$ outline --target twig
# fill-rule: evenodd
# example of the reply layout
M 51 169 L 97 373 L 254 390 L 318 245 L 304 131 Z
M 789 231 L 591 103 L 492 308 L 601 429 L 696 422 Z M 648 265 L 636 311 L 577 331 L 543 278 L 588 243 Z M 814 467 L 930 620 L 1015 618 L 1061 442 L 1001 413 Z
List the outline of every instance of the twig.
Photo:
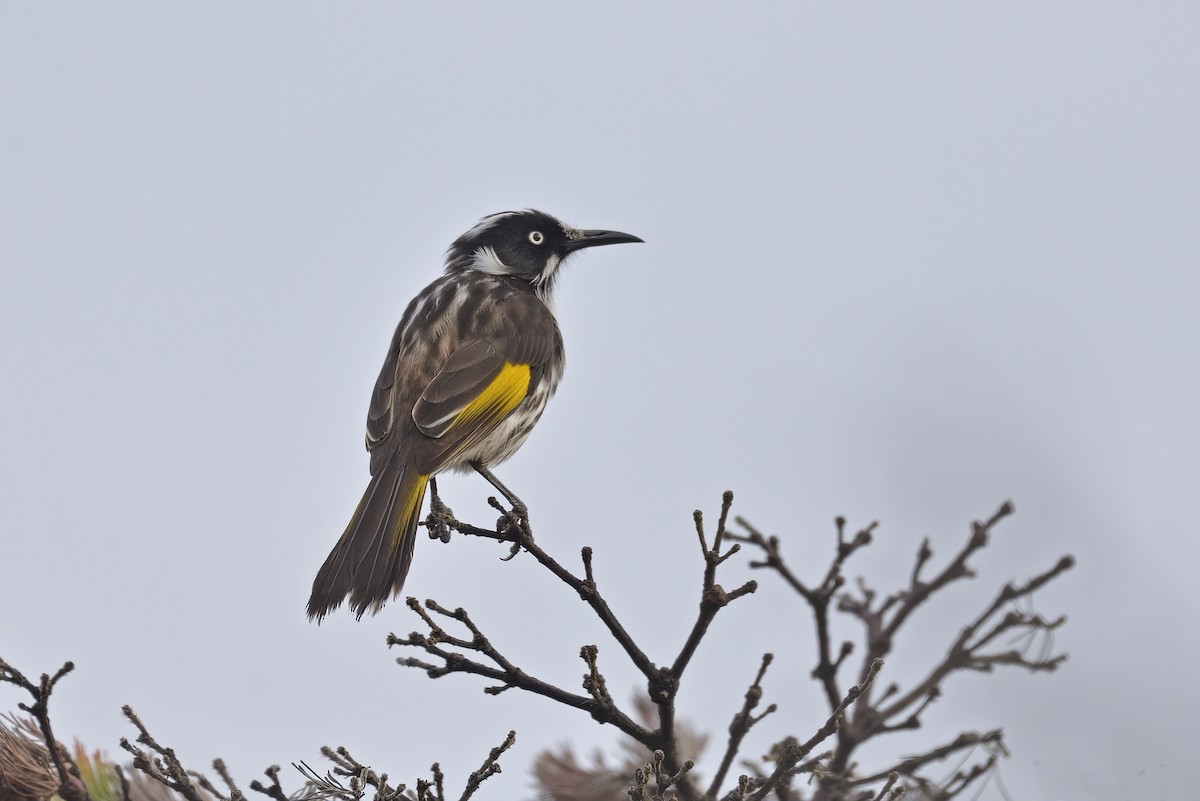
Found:
M 706 797 L 715 799 L 724 783 L 729 769 L 740 748 L 743 739 L 752 727 L 768 715 L 776 711 L 776 705 L 771 703 L 761 715 L 756 716 L 752 714 L 762 697 L 761 683 L 769 666 L 773 660 L 773 655 L 768 653 L 763 655 L 760 667 L 753 682 L 747 690 L 742 708 L 734 717 L 729 727 L 729 739 L 717 772 L 709 786 Z
M 1005 585 L 985 610 L 971 623 L 962 630 L 951 645 L 945 658 L 919 683 L 879 710 L 880 717 L 885 720 L 895 717 L 937 689 L 948 674 L 959 669 L 989 670 L 996 664 L 1010 664 L 1024 667 L 1032 671 L 1050 671 L 1056 669 L 1068 657 L 1059 655 L 1040 660 L 1028 661 L 1018 652 L 1012 651 L 995 654 L 984 654 L 980 651 L 1001 633 L 1018 627 L 1036 631 L 1052 631 L 1065 623 L 1065 618 L 1047 621 L 1038 616 L 1012 612 L 999 621 L 988 631 L 972 642 L 979 630 L 1001 609 L 1013 600 L 1028 596 L 1046 583 L 1072 567 L 1075 561 L 1070 557 L 1063 557 L 1053 567 L 1021 586 Z
M 750 801 L 761 801 L 790 777 L 792 771 L 815 747 L 835 733 L 843 722 L 845 710 L 865 693 L 883 666 L 883 659 L 876 659 L 862 683 L 851 687 L 827 721 L 809 740 L 802 744 L 793 742 L 786 745 L 777 760 L 775 769 L 767 779 L 749 797 Z
M 265 785 L 257 779 L 251 781 L 249 787 L 253 790 L 268 796 L 276 801 L 289 801 L 288 797 L 280 784 L 279 775 L 281 769 L 279 765 L 273 765 L 264 770 L 265 775 L 270 779 L 270 785 Z M 226 778 L 227 783 L 232 787 L 232 781 Z M 227 776 L 222 770 L 222 777 Z
M 854 779 L 848 783 L 852 786 L 864 786 L 872 784 L 895 772 L 903 776 L 915 776 L 917 772 L 931 763 L 943 760 L 958 752 L 980 746 L 997 746 L 1003 749 L 1003 730 L 997 729 L 982 734 L 975 732 L 964 732 L 951 742 L 932 749 L 919 755 L 907 757 L 886 770 L 877 772 L 870 775 Z
M 131 801 L 131 793 L 129 779 L 126 777 L 125 772 L 120 765 L 114 765 L 113 768 L 117 776 L 120 785 L 122 801 Z
M 813 613 L 818 651 L 818 662 L 811 674 L 820 682 L 830 709 L 836 709 L 843 696 L 837 678 L 837 671 L 854 648 L 850 642 L 843 643 L 835 660 L 832 654 L 832 646 L 829 626 L 829 611 L 833 597 L 844 584 L 842 569 L 845 563 L 855 552 L 871 543 L 878 522 L 873 522 L 848 540 L 845 535 L 846 520 L 842 517 L 835 518 L 836 546 L 834 557 L 820 583 L 811 588 L 793 572 L 784 560 L 778 537 L 764 535 L 743 518 L 738 516 L 737 521 L 748 533 L 741 535 L 730 535 L 731 539 L 755 545 L 765 554 L 765 560 L 750 562 L 752 568 L 773 570 L 809 604 Z
M 816 801 L 831 801 L 845 797 L 846 788 L 878 782 L 894 771 L 909 776 L 941 755 L 969 748 L 984 736 L 984 743 L 1000 748 L 999 731 L 985 735 L 965 734 L 952 743 L 863 778 L 849 781 L 853 768 L 851 757 L 858 745 L 876 734 L 920 727 L 922 713 L 939 697 L 944 676 L 955 670 L 989 671 L 1000 665 L 1017 665 L 1033 671 L 1053 670 L 1067 657 L 1051 653 L 1051 635 L 1066 619 L 1047 619 L 1020 607 L 1036 590 L 1074 566 L 1069 556 L 1023 585 L 1006 585 L 978 618 L 961 631 L 946 655 L 921 682 L 903 691 L 893 683 L 878 694 L 868 685 L 859 701 L 837 729 L 837 746 L 832 760 L 820 771 Z M 785 562 L 778 537 L 768 536 L 738 517 L 745 533 L 730 538 L 755 546 L 762 556 L 750 566 L 774 571 L 810 606 L 815 624 L 819 659 L 811 675 L 819 681 L 831 708 L 840 705 L 842 697 L 837 678 L 839 669 L 854 650 L 850 642 L 843 643 L 835 656 L 829 625 L 829 610 L 836 594 L 836 607 L 857 617 L 864 625 L 865 650 L 859 670 L 859 684 L 864 684 L 876 661 L 888 655 L 901 628 L 932 595 L 959 580 L 975 576 L 969 560 L 987 545 L 995 525 L 1014 512 L 1013 504 L 1006 502 L 986 521 L 973 523 L 967 541 L 943 568 L 926 578 L 933 556 L 928 538 L 920 542 L 905 588 L 882 599 L 860 578 L 856 595 L 845 594 L 842 569 L 849 556 L 871 542 L 876 523 L 847 538 L 844 518 L 837 519 L 837 550 L 821 581 L 815 585 L 804 582 Z M 1004 637 L 1021 644 L 1008 650 L 988 651 Z M 958 775 L 957 782 L 977 780 L 979 772 Z M 1030 653 L 1038 636 L 1042 634 L 1040 651 Z M 1006 613 L 1001 612 L 1007 604 L 1017 607 Z M 903 793 L 902 786 L 885 792 Z
M 147 747 L 160 756 L 153 757 L 145 751 L 132 744 L 124 736 L 120 741 L 121 747 L 133 755 L 133 764 L 136 769 L 181 795 L 188 801 L 208 801 L 189 777 L 189 773 L 179 761 L 173 749 L 160 745 L 150 734 L 131 707 L 127 705 L 122 707 L 123 714 L 140 731 L 136 742 Z M 192 774 L 202 786 L 219 798 L 223 798 L 208 781 L 198 774 Z M 226 801 L 240 801 L 244 796 L 234 787 Z
M 474 673 L 500 682 L 485 691 L 495 694 L 516 687 L 586 711 L 600 723 L 611 723 L 651 751 L 663 751 L 665 769 L 674 775 L 685 777 L 675 732 L 675 701 L 681 678 L 717 613 L 732 601 L 755 591 L 757 584 L 752 580 L 729 592 L 716 582 L 717 568 L 741 548 L 736 544 L 722 552 L 722 546 L 728 534 L 726 526 L 734 495 L 726 491 L 711 549 L 707 543 L 700 511 L 693 515 L 705 565 L 698 615 L 684 643 L 670 667 L 659 667 L 649 658 L 616 617 L 597 586 L 591 548 L 584 548 L 581 553 L 584 572 L 582 579 L 559 564 L 535 543 L 523 516 L 516 521 L 495 498 L 488 501 L 503 514 L 494 531 L 457 521 L 442 503 L 433 510 L 427 523 L 432 530 L 450 530 L 510 543 L 525 550 L 571 588 L 591 607 L 636 667 L 646 677 L 648 696 L 658 707 L 658 728 L 651 732 L 619 709 L 604 685 L 604 678 L 597 665 L 598 650 L 593 644 L 582 647 L 581 654 L 589 668 L 583 683 L 588 696 L 580 696 L 527 675 L 495 648 L 461 608 L 452 612 L 429 600 L 424 609 L 412 598 L 408 603 L 429 628 L 429 634 L 412 633 L 407 637 L 389 636 L 388 645 L 414 646 L 439 659 L 440 665 L 408 657 L 397 660 L 400 664 L 423 669 L 432 679 L 454 672 Z M 452 635 L 443 628 L 436 616 L 453 618 L 469 630 L 470 638 Z M 699 792 L 687 778 L 677 784 L 684 801 L 699 799 Z M 486 661 L 474 660 L 462 652 L 482 654 Z
M 1061 624 L 1062 620 L 1048 623 L 1035 616 L 1020 618 L 1011 616 L 1000 622 L 1000 628 L 984 635 L 985 641 L 971 642 L 975 635 L 1000 608 L 1017 599 L 1026 597 L 1073 565 L 1072 557 L 1063 557 L 1056 566 L 1021 587 L 1006 586 L 983 614 L 962 631 L 946 656 L 925 679 L 904 693 L 892 684 L 881 698 L 873 700 L 869 692 L 864 703 L 859 704 L 848 725 L 839 737 L 838 751 L 830 765 L 831 775 L 845 775 L 852 755 L 858 744 L 878 733 L 901 728 L 917 728 L 920 724 L 919 715 L 940 690 L 940 683 L 950 672 L 963 669 L 990 670 L 995 664 L 1021 664 L 1032 669 L 1052 671 L 1066 656 L 1053 657 L 1039 663 L 1026 660 L 1018 653 L 982 654 L 980 648 L 1002 631 L 1017 627 L 1049 631 Z M 838 608 L 859 618 L 864 625 L 867 647 L 862 671 L 869 669 L 865 660 L 889 655 L 899 629 L 932 594 L 961 579 L 974 577 L 975 573 L 969 564 L 970 557 L 987 545 L 994 526 L 1015 511 L 1011 502 L 1006 502 L 986 521 L 973 523 L 967 541 L 945 567 L 927 582 L 920 577 L 933 555 L 926 540 L 918 550 L 907 588 L 891 595 L 876 606 L 876 594 L 860 581 L 859 597 L 840 595 Z
M 633 782 L 627 792 L 632 801 L 656 801 L 667 798 L 666 792 L 670 787 L 679 785 L 694 766 L 693 762 L 689 760 L 683 763 L 680 769 L 673 773 L 665 768 L 666 758 L 662 750 L 655 750 L 652 755 L 652 760 L 634 771 Z M 650 796 L 646 795 L 651 776 L 654 777 L 655 790 Z
M 900 778 L 900 773 L 893 771 L 887 775 L 887 781 L 872 801 L 884 801 L 885 798 L 893 788 Z M 903 788 L 901 787 L 890 797 L 897 798 L 903 794 Z
M 514 744 L 516 735 L 515 731 L 510 731 L 500 746 L 493 748 L 479 769 L 471 773 L 459 801 L 467 801 L 487 778 L 502 771 L 497 759 Z M 440 781 L 439 783 L 439 795 L 440 793 Z
M 319 774 L 306 763 L 293 763 L 293 767 L 305 777 L 309 791 L 305 795 L 306 801 L 318 799 L 340 799 L 344 801 L 361 801 L 370 787 L 374 789 L 373 801 L 400 801 L 411 797 L 403 783 L 392 787 L 387 773 L 378 773 L 354 759 L 344 747 L 333 749 L 327 746 L 321 749 L 321 753 L 335 766 L 323 775 Z M 339 777 L 347 780 L 346 784 L 341 783 Z
M 671 672 L 676 681 L 680 679 L 712 621 L 721 608 L 740 597 L 754 592 L 757 588 L 757 582 L 749 581 L 733 591 L 726 591 L 716 583 L 716 571 L 718 566 L 738 552 L 741 546 L 734 544 L 725 554 L 720 551 L 722 540 L 727 536 L 726 525 L 728 515 L 733 499 L 733 493 L 727 490 L 723 495 L 721 511 L 712 548 L 707 547 L 703 526 L 703 515 L 698 509 L 693 516 L 705 564 L 699 614 L 685 643 L 672 665 Z
M 59 780 L 58 794 L 65 801 L 90 801 L 87 789 L 80 780 L 70 774 L 67 769 L 68 758 L 63 755 L 53 734 L 48 707 L 50 697 L 59 680 L 74 670 L 74 663 L 68 660 L 54 675 L 42 674 L 39 683 L 35 685 L 13 666 L 0 658 L 0 683 L 10 683 L 23 689 L 30 694 L 33 700 L 32 704 L 18 703 L 19 708 L 33 716 L 36 721 Z
M 496 694 L 515 687 L 588 712 L 593 718 L 603 723 L 609 723 L 640 742 L 649 740 L 651 735 L 612 703 L 601 703 L 595 695 L 586 696 L 572 693 L 528 674 L 500 653 L 474 623 L 467 612 L 461 608 L 450 611 L 430 599 L 423 607 L 416 599 L 409 597 L 407 605 L 421 617 L 430 630 L 429 636 L 415 632 L 402 638 L 393 634 L 388 637 L 388 645 L 418 647 L 441 660 L 441 665 L 430 664 L 414 658 L 397 658 L 398 664 L 423 669 L 432 679 L 458 672 L 477 675 L 497 681 L 497 685 L 485 688 L 485 693 Z M 472 635 L 470 639 L 455 637 L 445 630 L 429 612 L 457 621 L 466 627 Z M 496 666 L 477 661 L 449 648 L 456 648 L 481 654 Z
M 574 590 L 594 611 L 628 655 L 631 660 L 647 679 L 653 679 L 659 669 L 636 644 L 601 595 L 589 572 L 588 578 L 580 579 L 561 565 L 537 545 L 525 527 L 511 525 L 511 520 L 503 517 L 495 531 L 465 523 L 448 514 L 438 517 L 438 522 L 465 535 L 481 537 L 510 543 L 527 551 L 541 564 Z M 584 549 L 583 559 L 590 564 L 591 555 L 590 549 Z

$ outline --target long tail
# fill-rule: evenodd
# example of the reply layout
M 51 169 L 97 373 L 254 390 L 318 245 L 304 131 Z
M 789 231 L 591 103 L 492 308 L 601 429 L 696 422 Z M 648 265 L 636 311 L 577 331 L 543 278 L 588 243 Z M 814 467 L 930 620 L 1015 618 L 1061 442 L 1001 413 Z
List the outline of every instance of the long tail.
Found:
M 368 609 L 374 615 L 392 597 L 400 593 L 411 563 L 416 529 L 429 476 L 404 466 L 405 459 L 395 453 L 372 478 L 345 531 L 317 573 L 307 607 L 308 616 L 319 621 L 327 614 L 340 606 L 348 595 L 350 608 L 360 619 Z

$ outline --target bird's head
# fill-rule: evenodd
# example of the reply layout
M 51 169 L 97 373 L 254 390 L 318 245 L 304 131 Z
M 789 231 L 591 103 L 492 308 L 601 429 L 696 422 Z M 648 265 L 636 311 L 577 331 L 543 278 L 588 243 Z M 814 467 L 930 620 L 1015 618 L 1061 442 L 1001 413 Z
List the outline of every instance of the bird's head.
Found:
M 576 229 L 543 212 L 529 209 L 494 214 L 484 218 L 452 244 L 447 253 L 447 270 L 452 271 L 472 269 L 495 275 L 511 276 L 527 281 L 541 295 L 548 293 L 560 265 L 567 256 L 584 248 L 609 244 L 643 242 L 639 237 L 617 231 Z

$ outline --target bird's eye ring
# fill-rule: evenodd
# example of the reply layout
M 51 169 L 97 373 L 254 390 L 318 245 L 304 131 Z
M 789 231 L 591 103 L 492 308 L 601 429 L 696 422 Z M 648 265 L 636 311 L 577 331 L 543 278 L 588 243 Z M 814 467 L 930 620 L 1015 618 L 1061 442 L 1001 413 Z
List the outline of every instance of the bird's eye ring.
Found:
M 543 234 L 539 231 L 531 231 L 528 237 L 530 242 L 535 245 L 540 245 L 544 240 Z

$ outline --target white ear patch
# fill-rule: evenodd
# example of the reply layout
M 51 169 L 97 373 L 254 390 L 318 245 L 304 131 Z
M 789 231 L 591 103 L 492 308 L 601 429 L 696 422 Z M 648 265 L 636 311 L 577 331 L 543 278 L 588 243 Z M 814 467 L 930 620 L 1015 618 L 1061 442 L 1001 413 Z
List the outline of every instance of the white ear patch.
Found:
M 494 275 L 507 275 L 512 274 L 512 270 L 502 262 L 494 248 L 485 246 L 476 250 L 472 258 L 472 268 L 481 272 Z

